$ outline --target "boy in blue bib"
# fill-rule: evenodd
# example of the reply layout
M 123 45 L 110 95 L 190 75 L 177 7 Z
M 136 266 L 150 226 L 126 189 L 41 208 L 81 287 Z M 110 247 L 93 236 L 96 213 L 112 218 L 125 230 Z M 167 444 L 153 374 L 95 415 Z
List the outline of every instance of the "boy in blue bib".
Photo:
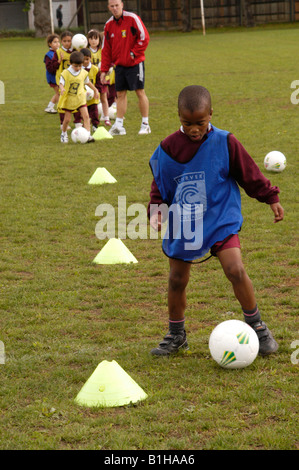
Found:
M 152 349 L 151 354 L 158 356 L 166 356 L 188 348 L 185 327 L 186 289 L 189 279 L 192 262 L 211 251 L 211 255 L 218 257 L 226 276 L 232 284 L 234 293 L 242 308 L 245 320 L 257 333 L 259 340 L 259 355 L 269 355 L 279 348 L 267 326 L 261 319 L 252 283 L 246 272 L 242 259 L 238 234 L 242 225 L 240 185 L 248 195 L 269 204 L 275 216 L 274 223 L 283 220 L 283 209 L 278 199 L 279 188 L 271 186 L 270 181 L 262 174 L 253 160 L 233 135 L 211 125 L 212 109 L 210 93 L 202 86 L 188 86 L 181 91 L 178 101 L 178 109 L 181 126 L 180 130 L 163 140 L 150 159 L 150 166 L 154 177 L 151 190 L 151 199 L 148 212 L 151 226 L 156 230 L 161 230 L 162 220 L 167 218 L 168 224 L 162 247 L 164 252 L 169 259 L 170 268 L 168 288 L 168 301 L 169 331 L 157 348 Z

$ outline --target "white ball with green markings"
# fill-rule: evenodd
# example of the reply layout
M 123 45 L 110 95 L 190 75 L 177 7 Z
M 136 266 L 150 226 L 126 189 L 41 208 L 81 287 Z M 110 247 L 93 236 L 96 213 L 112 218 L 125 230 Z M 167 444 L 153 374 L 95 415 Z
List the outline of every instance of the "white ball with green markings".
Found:
M 284 154 L 282 152 L 278 151 L 271 151 L 265 156 L 264 161 L 265 170 L 279 173 L 277 172 L 282 172 L 286 167 L 286 158 Z
M 259 341 L 256 333 L 249 325 L 242 321 L 238 320 L 227 320 L 217 325 L 212 332 L 209 339 L 209 346 L 210 352 L 214 360 L 223 368 L 232 369 L 244 368 L 250 365 L 256 359 L 259 349 Z

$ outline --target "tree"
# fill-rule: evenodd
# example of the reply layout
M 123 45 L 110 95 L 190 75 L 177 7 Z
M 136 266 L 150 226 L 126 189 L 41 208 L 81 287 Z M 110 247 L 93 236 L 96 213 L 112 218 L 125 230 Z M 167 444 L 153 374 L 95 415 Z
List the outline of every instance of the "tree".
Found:
M 29 11 L 33 2 L 34 7 L 33 10 L 34 19 L 35 33 L 36 37 L 46 37 L 47 35 L 52 33 L 51 18 L 50 4 L 52 7 L 52 3 L 48 0 L 25 0 L 25 6 L 24 11 Z M 9 0 L 12 1 L 17 1 L 15 0 Z
M 182 26 L 183 32 L 188 32 L 192 31 L 191 12 L 191 4 L 190 0 L 181 0 L 181 6 L 182 22 Z
M 51 19 L 50 4 L 49 0 L 34 0 L 34 11 L 33 9 L 34 19 L 35 33 L 36 37 L 45 37 L 52 32 L 51 25 Z
M 244 14 L 245 20 L 245 25 L 251 27 L 249 26 L 254 26 L 254 17 L 252 11 L 252 4 L 250 0 L 242 0 L 242 6 Z

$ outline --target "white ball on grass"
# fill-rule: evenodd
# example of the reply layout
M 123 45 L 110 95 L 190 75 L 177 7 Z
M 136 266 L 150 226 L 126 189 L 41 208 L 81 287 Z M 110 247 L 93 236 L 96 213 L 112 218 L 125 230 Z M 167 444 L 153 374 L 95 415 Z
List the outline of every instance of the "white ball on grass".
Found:
M 84 127 L 79 127 L 72 130 L 71 137 L 74 143 L 81 143 L 83 144 L 87 142 L 89 138 L 90 134 Z
M 282 152 L 278 151 L 271 151 L 265 156 L 264 161 L 264 166 L 267 171 L 280 172 L 281 172 L 285 169 L 286 165 L 286 158 L 285 156 Z

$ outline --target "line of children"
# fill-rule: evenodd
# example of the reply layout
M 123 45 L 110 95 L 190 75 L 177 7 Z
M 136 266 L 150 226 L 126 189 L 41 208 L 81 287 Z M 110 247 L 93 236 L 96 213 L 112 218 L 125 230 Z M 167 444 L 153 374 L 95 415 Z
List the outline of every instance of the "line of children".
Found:
M 88 72 L 89 79 L 94 85 L 100 93 L 100 98 L 102 103 L 103 109 L 106 103 L 108 114 L 108 109 L 107 96 L 106 91 L 107 87 L 101 84 L 100 76 L 100 72 L 97 66 L 91 63 L 91 52 L 89 48 L 84 48 L 80 50 L 84 57 L 83 64 L 84 69 Z M 94 97 L 91 100 L 87 101 L 88 111 L 93 128 L 93 132 L 96 130 L 100 122 L 99 117 L 99 113 L 98 108 L 99 100 Z M 111 123 L 108 115 L 105 119 L 105 124 L 111 127 Z
M 57 114 L 55 107 L 59 100 L 60 89 L 59 91 L 60 78 L 63 71 L 69 68 L 70 64 L 70 57 L 73 51 L 72 44 L 73 33 L 69 31 L 64 31 L 60 37 L 56 34 L 49 35 L 47 39 L 49 50 L 45 56 L 44 61 L 46 68 L 46 77 L 49 84 L 56 92 L 45 109 L 46 113 Z M 102 42 L 101 33 L 94 29 L 89 31 L 87 36 L 88 40 L 88 48 L 84 49 L 84 54 L 85 60 L 84 67 L 88 71 L 90 80 L 100 93 L 100 98 L 102 113 L 101 120 L 103 120 L 106 126 L 111 126 L 109 115 L 109 106 L 115 102 L 116 98 L 115 88 L 114 84 L 110 84 L 109 79 L 113 80 L 114 70 L 108 79 L 107 84 L 103 85 L 100 80 L 99 68 L 101 61 L 101 48 Z M 99 101 L 95 96 L 88 103 L 88 109 L 94 132 L 99 124 L 99 109 L 98 107 Z M 73 112 L 75 127 L 82 126 L 82 117 L 79 111 Z M 64 110 L 59 106 L 60 127 L 62 131 L 65 115 Z M 68 124 L 68 130 L 72 129 Z
M 55 114 L 58 112 L 55 108 L 55 104 L 57 104 L 59 99 L 59 88 L 56 82 L 56 69 L 57 71 L 56 65 L 53 60 L 54 55 L 56 51 L 60 48 L 60 37 L 56 34 L 50 34 L 47 38 L 47 42 L 49 50 L 44 57 L 44 61 L 46 69 L 46 78 L 49 85 L 53 90 L 54 94 L 50 101 L 45 109 L 45 112 Z
M 79 51 L 74 51 L 70 56 L 70 66 L 62 71 L 59 82 L 60 94 L 58 105 L 58 112 L 64 112 L 64 118 L 62 126 L 61 141 L 63 143 L 67 143 L 68 139 L 67 130 L 73 113 L 79 111 L 80 116 L 83 120 L 83 127 L 90 133 L 90 121 L 86 101 L 86 94 L 85 85 L 89 86 L 94 92 L 95 99 L 99 99 L 99 92 L 89 79 L 87 71 L 83 69 L 84 55 Z M 89 142 L 94 141 L 94 139 L 89 135 Z
M 48 36 L 47 41 L 49 46 L 49 50 L 44 59 L 46 67 L 47 80 L 49 72 L 51 75 L 50 79 L 53 87 L 57 92 L 57 97 L 53 98 L 57 100 L 53 105 L 49 104 L 45 110 L 47 112 L 56 113 L 54 106 L 59 101 L 59 84 L 61 73 L 70 66 L 70 56 L 73 51 L 72 42 L 73 33 L 69 31 L 65 31 L 61 34 L 59 42 L 59 36 L 53 35 Z M 81 126 L 81 114 L 77 111 L 74 115 L 74 122 L 76 127 Z M 60 123 L 60 128 L 62 129 L 64 118 L 64 112 L 59 113 Z M 55 40 L 57 37 L 59 45 L 57 43 L 57 39 Z M 53 41 L 53 36 L 54 37 L 54 44 Z M 50 110 L 54 108 L 54 111 Z M 55 82 L 54 79 L 54 74 L 55 76 Z
M 116 94 L 114 82 L 114 71 L 112 66 L 112 70 L 110 75 L 107 75 L 107 83 L 103 85 L 99 90 L 101 94 L 100 97 L 102 108 L 102 116 L 101 120 L 104 121 L 106 126 L 112 126 L 109 117 L 109 108 L 116 100 Z M 87 33 L 88 47 L 91 52 L 91 60 L 92 64 L 96 65 L 100 71 L 101 61 L 101 55 L 102 41 L 103 35 L 97 29 L 92 29 Z

